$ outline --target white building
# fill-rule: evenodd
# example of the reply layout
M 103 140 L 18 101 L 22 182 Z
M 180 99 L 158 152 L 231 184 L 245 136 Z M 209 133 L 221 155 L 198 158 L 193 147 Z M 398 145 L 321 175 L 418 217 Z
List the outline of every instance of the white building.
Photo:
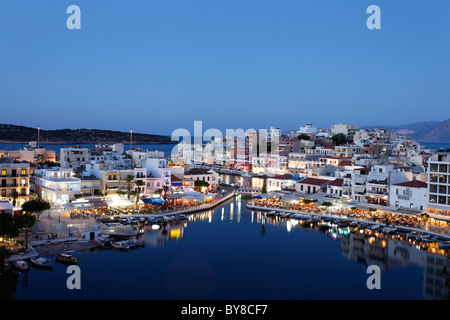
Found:
M 396 207 L 420 210 L 426 210 L 428 202 L 428 192 L 427 183 L 417 180 L 410 181 L 399 183 L 391 185 L 389 193 L 389 204 Z
M 35 170 L 35 177 L 34 181 L 35 185 L 35 191 L 39 194 L 41 198 L 53 204 L 60 205 L 67 203 L 70 201 L 75 199 L 75 194 L 81 194 L 81 179 L 76 177 L 72 168 L 54 168 L 50 169 Z

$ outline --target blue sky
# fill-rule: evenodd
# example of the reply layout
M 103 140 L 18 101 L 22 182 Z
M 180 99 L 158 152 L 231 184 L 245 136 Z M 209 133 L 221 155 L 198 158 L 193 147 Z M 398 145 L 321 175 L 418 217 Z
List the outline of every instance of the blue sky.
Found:
M 193 120 L 203 120 L 203 128 L 266 128 L 274 124 L 284 130 L 295 129 L 309 121 L 321 127 L 344 121 L 357 125 L 403 124 L 420 121 L 443 120 L 449 118 L 450 34 L 450 2 L 431 0 L 338 0 L 257 0 L 136 0 L 130 1 L 80 0 L 3 0 L 0 6 L 0 122 L 51 129 L 66 128 L 97 128 L 150 133 L 171 134 L 175 128 L 186 128 L 193 131 Z M 67 30 L 66 25 L 66 8 L 73 3 L 81 8 L 82 30 Z M 366 29 L 367 7 L 373 3 L 381 7 L 382 30 Z

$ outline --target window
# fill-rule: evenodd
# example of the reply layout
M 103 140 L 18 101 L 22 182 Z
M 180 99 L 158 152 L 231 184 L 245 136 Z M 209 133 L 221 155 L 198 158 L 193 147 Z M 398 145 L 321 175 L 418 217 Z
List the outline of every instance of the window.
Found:
M 2 176 L 6 176 L 7 171 L 6 170 L 2 170 Z
M 26 169 L 22 169 L 21 171 L 21 175 L 24 176 L 26 175 Z

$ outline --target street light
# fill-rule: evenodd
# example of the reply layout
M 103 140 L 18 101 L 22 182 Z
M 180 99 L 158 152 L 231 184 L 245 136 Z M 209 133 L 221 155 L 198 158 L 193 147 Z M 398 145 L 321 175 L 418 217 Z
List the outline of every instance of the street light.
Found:
M 69 239 L 71 236 L 70 228 L 74 225 L 70 224 L 66 226 L 69 228 Z

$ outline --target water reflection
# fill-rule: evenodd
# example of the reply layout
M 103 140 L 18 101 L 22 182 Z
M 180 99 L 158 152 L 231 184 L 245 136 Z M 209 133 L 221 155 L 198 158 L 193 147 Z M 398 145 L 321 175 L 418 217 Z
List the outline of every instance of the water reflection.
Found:
M 388 275 L 405 277 L 412 284 L 407 288 L 394 288 L 381 290 L 382 297 L 396 295 L 400 299 L 409 294 L 409 290 L 414 291 L 414 298 L 441 299 L 448 294 L 448 280 L 449 261 L 445 254 L 432 245 L 422 246 L 414 242 L 350 228 L 340 228 L 330 223 L 270 216 L 263 212 L 247 210 L 245 200 L 236 199 L 212 210 L 191 215 L 187 219 L 160 224 L 146 225 L 139 238 L 145 242 L 146 247 L 124 252 L 108 250 L 86 253 L 83 258 L 85 270 L 94 270 L 85 276 L 87 289 L 82 292 L 84 298 L 110 297 L 111 292 L 104 292 L 101 285 L 108 285 L 111 277 L 120 277 L 121 291 L 138 298 L 147 297 L 155 299 L 167 298 L 161 288 L 168 285 L 164 277 L 155 277 L 149 273 L 145 278 L 139 273 L 122 272 L 128 268 L 138 266 L 143 269 L 151 270 L 157 274 L 165 274 L 169 269 L 171 288 L 183 288 L 177 297 L 187 299 L 195 289 L 190 284 L 194 282 L 207 287 L 211 285 L 211 297 L 216 299 L 243 298 L 284 298 L 311 298 L 309 291 L 300 289 L 315 285 L 316 292 L 323 292 L 319 298 L 327 298 L 329 293 L 334 298 L 361 296 L 370 298 L 364 285 L 357 293 L 354 285 L 366 282 L 365 273 L 357 274 L 359 266 L 377 265 Z M 66 281 L 65 268 L 56 265 L 56 272 L 44 273 L 30 270 L 30 287 L 21 287 L 20 278 L 17 288 L 20 298 L 35 298 L 41 293 L 42 283 L 54 289 Z M 342 283 L 326 278 L 326 268 L 330 265 L 351 270 L 345 277 L 345 281 L 352 282 L 347 288 L 343 288 Z M 261 284 L 261 276 L 273 274 L 274 267 L 278 270 L 292 270 L 309 276 L 291 278 L 287 281 L 277 277 L 270 279 L 266 276 L 264 285 Z M 216 276 L 204 277 L 202 272 L 207 264 L 210 275 Z M 245 293 L 241 294 L 239 289 L 242 282 L 246 282 Z M 73 293 L 63 291 L 60 296 L 71 298 Z M 188 273 L 178 274 L 172 270 L 192 270 Z M 53 297 L 49 291 L 43 294 L 41 298 Z M 326 292 L 330 282 L 333 287 L 330 293 Z M 277 296 L 273 296 L 273 287 L 277 288 Z M 411 265 L 418 268 L 411 271 Z M 103 270 L 102 274 L 94 271 Z M 139 288 L 134 283 L 141 283 Z M 216 287 L 211 284 L 214 279 Z
M 268 227 L 286 230 L 287 233 L 310 231 L 317 232 L 340 242 L 342 256 L 349 260 L 362 264 L 366 267 L 370 265 L 378 265 L 383 272 L 412 265 L 423 269 L 423 297 L 427 299 L 441 299 L 446 297 L 449 291 L 447 270 L 450 270 L 450 263 L 445 251 L 438 249 L 434 244 L 420 245 L 400 237 L 388 237 L 371 231 L 348 228 L 340 228 L 329 223 L 307 221 L 276 216 L 269 217 L 263 212 L 246 210 L 245 201 L 235 200 L 224 207 L 211 211 L 191 215 L 188 222 L 182 223 L 172 223 L 165 227 L 166 233 L 156 232 L 150 228 L 146 230 L 146 243 L 153 245 L 161 245 L 168 241 L 177 241 L 183 237 L 185 228 L 190 224 L 203 221 L 213 225 L 216 217 L 220 222 L 227 221 L 235 221 L 239 223 L 261 224 L 261 235 L 264 236 L 269 232 Z

